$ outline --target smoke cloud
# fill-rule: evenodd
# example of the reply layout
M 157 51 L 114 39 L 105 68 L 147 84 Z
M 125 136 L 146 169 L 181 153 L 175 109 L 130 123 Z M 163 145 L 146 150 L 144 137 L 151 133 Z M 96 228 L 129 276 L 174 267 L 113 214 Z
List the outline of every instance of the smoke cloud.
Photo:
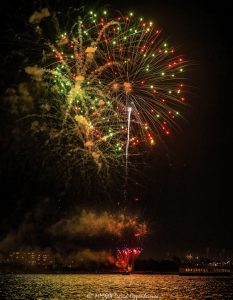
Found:
M 29 21 L 30 23 L 35 24 L 39 24 L 41 21 L 43 19 L 50 16 L 50 12 L 49 12 L 48 8 L 44 8 L 39 11 L 36 11 L 30 16 Z
M 129 216 L 124 214 L 113 214 L 105 212 L 99 214 L 90 211 L 82 210 L 81 214 L 74 214 L 73 216 L 69 216 L 69 218 L 65 218 L 52 225 L 50 229 L 51 234 L 57 236 L 65 236 L 69 235 L 70 237 L 81 236 L 87 236 L 92 237 L 104 235 L 110 235 L 118 237 L 122 237 L 126 232 L 132 232 L 136 236 L 141 236 L 146 234 L 147 230 L 146 224 L 142 223 L 139 223 L 137 217 L 133 216 Z
M 116 248 L 124 242 L 136 242 L 138 237 L 147 234 L 147 227 L 145 223 L 140 222 L 138 217 L 124 213 L 97 212 L 97 211 L 84 209 L 80 211 L 76 210 L 71 213 L 67 212 L 65 217 L 58 216 L 55 219 L 55 213 L 51 218 L 51 209 L 49 209 L 50 201 L 47 199 L 39 203 L 32 211 L 26 213 L 17 228 L 10 230 L 4 235 L 0 241 L 0 253 L 9 253 L 13 251 L 43 251 L 48 248 L 52 256 L 64 265 L 81 266 L 85 267 L 94 263 L 105 265 L 115 265 L 114 253 Z
M 97 251 L 92 250 L 88 248 L 87 248 L 77 252 L 76 254 L 72 254 L 71 258 L 76 262 L 76 264 L 80 265 L 80 264 L 88 262 L 103 263 L 113 264 L 115 261 L 115 260 L 110 251 L 103 250 Z

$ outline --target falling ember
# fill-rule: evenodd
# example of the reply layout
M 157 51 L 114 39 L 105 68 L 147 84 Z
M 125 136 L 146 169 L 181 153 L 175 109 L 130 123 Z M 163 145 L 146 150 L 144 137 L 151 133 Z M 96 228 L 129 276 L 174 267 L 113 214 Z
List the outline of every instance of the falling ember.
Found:
M 79 76 L 75 76 L 77 77 L 75 78 L 77 82 L 81 84 L 84 80 L 84 76 L 80 75 L 77 75 Z
M 117 91 L 118 89 L 119 91 L 119 85 L 116 83 L 114 83 L 113 86 L 113 90 Z
M 88 62 L 89 60 L 89 63 L 93 60 L 96 49 L 95 47 L 87 47 L 87 49 L 85 51 L 87 59 Z
M 133 235 L 137 238 L 140 238 L 141 234 L 140 233 L 136 233 Z
M 127 129 L 127 136 L 126 151 L 126 168 L 127 168 L 128 152 L 130 137 L 130 131 L 131 117 L 132 107 L 128 107 L 128 114 Z
M 133 270 L 135 261 L 140 254 L 141 254 L 142 250 L 141 248 L 124 248 L 122 249 L 117 249 L 117 257 L 116 266 L 121 270 L 127 273 L 131 273 Z
M 124 84 L 124 88 L 126 93 L 130 93 L 132 90 L 132 84 L 128 82 L 124 82 L 123 86 Z
M 101 100 L 98 101 L 98 105 L 101 106 L 103 106 L 105 103 L 105 101 L 101 99 Z

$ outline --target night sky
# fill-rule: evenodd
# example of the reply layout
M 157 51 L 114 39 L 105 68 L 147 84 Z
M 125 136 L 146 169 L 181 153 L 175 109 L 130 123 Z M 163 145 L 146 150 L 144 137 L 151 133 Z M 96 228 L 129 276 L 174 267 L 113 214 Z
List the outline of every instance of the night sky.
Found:
M 231 124 L 232 76 L 230 67 L 231 59 L 230 5 L 225 0 L 217 3 L 208 1 L 201 5 L 194 1 L 169 1 L 113 1 L 108 1 L 107 7 L 125 12 L 132 11 L 154 21 L 163 30 L 162 35 L 169 38 L 170 43 L 177 46 L 191 64 L 186 73 L 188 87 L 187 106 L 181 109 L 185 119 L 179 122 L 180 130 L 175 130 L 145 156 L 145 167 L 132 175 L 133 179 L 129 188 L 129 207 L 140 213 L 141 217 L 148 224 L 149 232 L 143 243 L 145 257 L 164 258 L 175 255 L 181 256 L 189 252 L 205 256 L 208 247 L 209 256 L 218 256 L 233 257 L 232 190 L 231 186 L 232 162 Z M 7 116 L 6 108 L 1 104 L 1 146 L 1 168 L 0 241 L 10 232 L 16 232 L 30 212 L 34 211 L 30 217 L 30 224 L 37 223 L 38 241 L 32 244 L 42 248 L 48 245 L 48 237 L 43 237 L 43 228 L 53 214 L 63 216 L 63 212 L 79 206 L 95 209 L 105 203 L 106 210 L 113 206 L 109 202 L 116 201 L 121 189 L 116 183 L 121 182 L 113 180 L 103 189 L 103 183 L 91 177 L 91 169 L 85 184 L 74 176 L 67 187 L 57 175 L 52 162 L 44 168 L 40 155 L 36 155 L 34 148 L 21 151 L 17 151 L 8 136 L 8 123 L 14 121 Z M 1 94 L 13 83 L 17 80 L 17 62 L 9 58 L 15 36 L 12 32 L 25 30 L 25 23 L 21 16 L 28 17 L 38 6 L 18 5 L 14 8 L 10 0 L 1 4 L 1 15 L 7 28 L 2 32 L 0 41 L 1 53 Z M 59 9 L 65 6 L 61 1 L 54 1 Z M 106 2 L 102 1 L 92 7 L 103 6 Z M 72 3 L 79 7 L 79 1 L 63 1 Z M 9 41 L 9 34 L 12 34 L 13 40 Z M 47 2 L 39 7 L 46 7 Z M 135 197 L 139 198 L 135 205 Z M 92 2 L 88 1 L 91 9 Z

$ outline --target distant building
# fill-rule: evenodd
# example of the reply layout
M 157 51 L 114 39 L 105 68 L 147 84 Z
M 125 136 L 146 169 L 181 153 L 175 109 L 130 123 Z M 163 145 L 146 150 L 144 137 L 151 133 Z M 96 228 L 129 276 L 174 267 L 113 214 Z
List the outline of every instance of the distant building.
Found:
M 46 266 L 54 264 L 54 258 L 48 252 L 42 251 L 31 251 L 33 252 L 27 251 L 14 251 L 16 252 L 11 252 L 6 259 L 7 264 L 8 263 L 24 265 L 35 266 L 35 267 Z
M 194 275 L 202 275 L 200 276 L 207 275 L 215 276 L 226 275 L 230 275 L 230 268 L 224 267 L 217 267 L 208 265 L 206 266 L 191 266 L 185 267 L 187 266 L 181 266 L 179 269 L 179 275 L 189 275 L 187 276 Z

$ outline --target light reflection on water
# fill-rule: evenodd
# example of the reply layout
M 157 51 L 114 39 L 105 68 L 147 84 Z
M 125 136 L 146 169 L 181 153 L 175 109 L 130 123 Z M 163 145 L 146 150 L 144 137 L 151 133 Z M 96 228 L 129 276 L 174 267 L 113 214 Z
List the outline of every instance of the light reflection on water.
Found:
M 214 299 L 233 299 L 233 277 L 184 277 L 176 275 L 143 275 L 131 274 L 130 276 L 116 275 L 97 275 L 87 274 L 83 275 L 75 274 L 71 275 L 65 274 L 50 275 L 36 274 L 28 274 L 24 275 L 0 275 L 0 299 L 75 299 L 79 300 L 90 299 L 160 299 L 166 300 L 169 299 Z

